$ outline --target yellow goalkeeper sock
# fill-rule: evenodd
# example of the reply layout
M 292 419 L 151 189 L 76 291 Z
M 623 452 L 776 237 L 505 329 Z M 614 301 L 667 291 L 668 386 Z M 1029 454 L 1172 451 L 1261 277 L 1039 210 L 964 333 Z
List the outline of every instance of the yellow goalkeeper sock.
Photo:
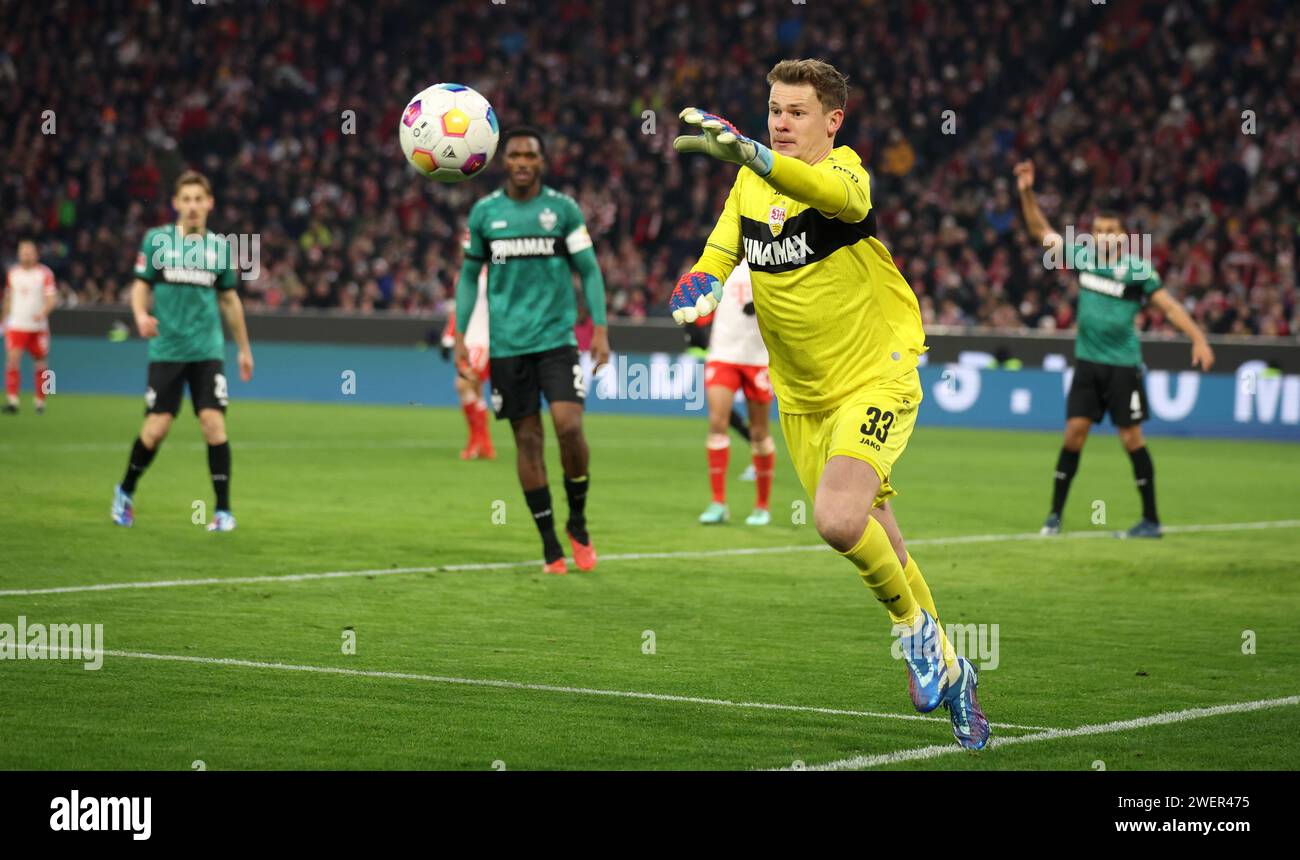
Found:
M 904 569 L 908 585 L 917 603 L 929 613 L 934 620 L 939 632 L 941 644 L 950 683 L 956 682 L 960 675 L 960 671 L 955 650 L 948 639 L 941 622 L 932 596 L 928 584 L 925 580 L 914 557 L 909 552 L 907 564 Z
M 909 587 L 907 578 L 884 528 L 873 518 L 868 518 L 868 524 L 862 536 L 852 549 L 842 554 L 856 566 L 864 583 L 885 607 L 895 625 L 915 626 L 918 619 L 920 607 Z
M 926 610 L 940 627 L 940 619 L 930 589 L 919 568 L 914 557 L 909 552 L 907 564 L 904 569 L 908 585 L 913 596 L 920 606 Z

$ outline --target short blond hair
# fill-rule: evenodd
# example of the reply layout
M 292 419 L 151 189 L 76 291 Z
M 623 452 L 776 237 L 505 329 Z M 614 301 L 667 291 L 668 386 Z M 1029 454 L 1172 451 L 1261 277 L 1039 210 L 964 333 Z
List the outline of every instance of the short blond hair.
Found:
M 809 84 L 813 87 L 824 110 L 828 111 L 845 108 L 848 92 L 848 77 L 830 64 L 820 59 L 789 59 L 778 62 L 767 75 L 768 85 L 778 83 L 793 85 Z
M 207 177 L 203 174 L 195 170 L 185 170 L 176 180 L 174 186 L 174 194 L 179 194 L 182 188 L 188 185 L 198 185 L 202 187 L 209 197 L 213 196 L 212 187 Z

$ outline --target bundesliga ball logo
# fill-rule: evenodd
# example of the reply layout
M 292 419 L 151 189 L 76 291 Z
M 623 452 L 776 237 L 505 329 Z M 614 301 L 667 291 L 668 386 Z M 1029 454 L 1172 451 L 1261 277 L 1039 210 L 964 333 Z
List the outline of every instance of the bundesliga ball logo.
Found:
M 443 183 L 457 183 L 470 178 L 483 170 L 494 156 L 499 138 L 499 124 L 491 104 L 475 90 L 459 84 L 440 83 L 423 90 L 408 103 L 399 125 L 399 140 L 406 159 L 423 176 Z

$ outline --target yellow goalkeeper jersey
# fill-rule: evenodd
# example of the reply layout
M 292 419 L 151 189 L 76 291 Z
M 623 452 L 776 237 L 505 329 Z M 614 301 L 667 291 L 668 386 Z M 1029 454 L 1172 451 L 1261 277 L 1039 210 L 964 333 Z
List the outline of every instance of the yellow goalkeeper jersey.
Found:
M 833 409 L 854 395 L 913 370 L 926 347 L 917 299 L 883 244 L 877 239 L 870 197 L 870 179 L 856 152 L 842 145 L 814 166 L 775 152 L 773 168 L 768 178 L 742 167 L 695 270 L 709 273 L 724 282 L 743 256 L 750 266 L 757 321 L 770 356 L 770 376 L 783 414 L 809 414 Z

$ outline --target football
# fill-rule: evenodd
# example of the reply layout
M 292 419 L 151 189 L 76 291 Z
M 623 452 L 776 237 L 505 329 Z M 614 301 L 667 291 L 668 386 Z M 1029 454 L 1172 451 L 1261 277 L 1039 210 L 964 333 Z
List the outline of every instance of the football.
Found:
M 483 170 L 494 156 L 499 138 L 499 123 L 489 101 L 470 87 L 453 83 L 438 83 L 420 92 L 405 106 L 399 126 L 400 145 L 407 160 L 421 175 L 439 182 L 456 183 L 469 179 Z

